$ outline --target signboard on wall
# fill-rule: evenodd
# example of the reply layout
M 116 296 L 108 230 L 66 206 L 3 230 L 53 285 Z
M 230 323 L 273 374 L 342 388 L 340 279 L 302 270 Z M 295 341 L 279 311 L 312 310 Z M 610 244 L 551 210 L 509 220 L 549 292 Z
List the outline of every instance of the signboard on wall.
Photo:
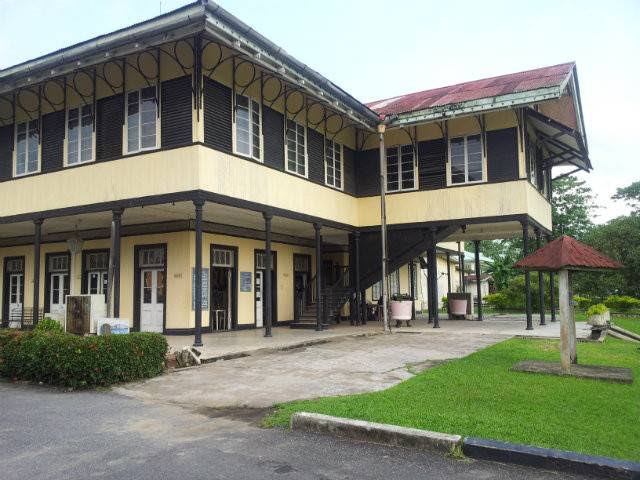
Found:
M 252 273 L 250 272 L 240 272 L 240 291 L 243 292 L 251 292 L 252 290 Z
M 202 275 L 201 279 L 202 291 L 202 310 L 208 310 L 209 308 L 208 302 L 209 298 L 209 268 L 202 268 Z M 195 295 L 196 285 L 195 268 L 192 268 L 192 273 L 191 277 L 192 281 L 192 310 L 195 311 Z

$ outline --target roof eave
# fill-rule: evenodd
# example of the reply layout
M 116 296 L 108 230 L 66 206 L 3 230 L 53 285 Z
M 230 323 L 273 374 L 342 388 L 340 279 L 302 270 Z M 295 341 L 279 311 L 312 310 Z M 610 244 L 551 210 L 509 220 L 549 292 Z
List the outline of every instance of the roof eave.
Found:
M 396 127 L 404 127 L 418 124 L 488 112 L 523 106 L 560 98 L 562 91 L 561 87 L 555 86 L 520 92 L 484 98 L 429 108 L 417 111 L 391 115 L 392 119 L 389 124 L 389 128 Z

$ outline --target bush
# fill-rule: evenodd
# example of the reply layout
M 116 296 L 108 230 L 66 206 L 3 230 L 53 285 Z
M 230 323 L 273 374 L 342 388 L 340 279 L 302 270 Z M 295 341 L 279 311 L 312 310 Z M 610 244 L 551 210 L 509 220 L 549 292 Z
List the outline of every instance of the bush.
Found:
M 589 298 L 577 295 L 574 295 L 573 300 L 578 309 L 583 310 L 585 310 L 589 308 L 592 304 L 592 300 Z
M 35 330 L 30 332 L 3 334 L 5 339 L 0 341 L 0 374 L 10 378 L 40 382 L 72 388 L 84 388 L 94 386 L 102 386 L 156 376 L 163 371 L 167 345 L 165 337 L 156 333 L 134 333 L 123 335 L 94 336 L 84 337 L 62 332 Z
M 505 293 L 498 292 L 498 293 L 489 294 L 484 297 L 484 300 L 487 305 L 494 308 L 498 310 L 507 310 L 512 307 L 510 307 L 510 301 Z
M 633 309 L 640 309 L 640 300 L 636 298 L 628 296 L 611 295 L 604 300 L 604 304 L 610 309 L 614 311 L 621 312 L 626 312 Z
M 35 330 L 39 331 L 56 332 L 60 333 L 65 331 L 59 321 L 49 318 L 44 318 L 36 324 Z
M 608 311 L 607 307 L 603 304 L 596 304 L 591 306 L 587 309 L 586 314 L 587 316 L 600 315 L 604 314 Z

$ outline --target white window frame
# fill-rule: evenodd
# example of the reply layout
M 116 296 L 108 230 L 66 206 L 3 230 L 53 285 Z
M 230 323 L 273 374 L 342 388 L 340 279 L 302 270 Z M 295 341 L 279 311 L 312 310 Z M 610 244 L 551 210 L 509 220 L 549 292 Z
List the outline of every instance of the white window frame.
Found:
M 537 189 L 539 189 L 537 173 L 538 167 L 537 148 L 535 140 L 529 139 L 528 146 L 528 175 L 530 183 Z
M 385 181 L 385 188 L 387 193 L 416 191 L 418 188 L 418 177 L 416 157 L 416 150 L 412 144 L 398 144 L 390 146 L 385 149 L 385 166 L 386 170 Z M 412 155 L 413 187 L 409 188 L 402 188 L 402 162 L 401 155 L 402 147 L 406 147 L 409 146 L 412 148 Z M 388 159 L 388 151 L 391 149 L 397 149 L 396 153 L 398 160 L 398 188 L 393 190 L 388 187 L 389 180 Z
M 14 128 L 13 171 L 13 177 L 21 177 L 40 173 L 41 169 L 41 119 L 37 118 L 38 119 L 25 120 L 20 122 L 16 122 Z M 38 121 L 38 128 L 37 163 L 37 168 L 32 171 L 28 171 L 29 159 L 29 137 L 30 123 Z M 26 125 L 25 152 L 25 170 L 22 174 L 17 172 L 18 156 L 18 127 L 24 124 Z
M 324 164 L 325 170 L 325 185 L 342 191 L 344 188 L 344 150 L 343 145 L 335 141 L 329 139 L 325 137 L 325 150 L 324 154 L 325 158 Z M 333 164 L 334 171 L 335 171 L 335 166 L 336 160 L 335 155 L 337 148 L 338 146 L 340 158 L 340 180 L 339 185 L 336 184 L 335 179 L 336 175 L 334 174 L 334 183 L 330 183 L 328 176 L 328 163 L 330 160 Z M 329 159 L 328 154 L 327 143 L 332 143 L 332 150 L 333 154 L 331 159 Z
M 484 149 L 484 139 L 481 132 L 476 132 L 463 135 L 457 135 L 449 138 L 448 143 L 447 179 L 447 186 L 452 186 L 471 185 L 475 184 L 486 183 L 487 179 L 487 161 Z M 480 138 L 480 146 L 482 169 L 482 176 L 481 180 L 468 181 L 468 149 L 467 147 L 468 137 L 477 136 Z M 452 153 L 451 144 L 452 140 L 461 139 L 460 138 L 464 139 L 465 176 L 465 182 L 453 183 L 452 178 Z
M 141 152 L 158 150 L 161 146 L 161 134 L 160 101 L 158 90 L 155 84 L 132 89 L 127 91 L 124 97 L 125 121 L 123 136 L 123 150 L 124 155 L 136 154 Z M 129 105 L 128 99 L 130 94 L 134 92 L 138 94 L 138 104 L 140 109 L 141 91 L 148 88 L 153 88 L 155 92 L 156 102 L 155 121 L 156 139 L 155 145 L 151 147 L 141 147 L 141 124 L 138 125 L 138 149 L 129 151 L 129 113 L 128 109 Z
M 65 167 L 81 165 L 95 161 L 96 155 L 96 146 L 95 123 L 96 118 L 95 105 L 91 104 L 86 104 L 84 105 L 79 105 L 75 107 L 71 107 L 67 109 L 65 117 L 65 140 L 64 163 Z M 81 154 L 82 148 L 81 148 L 82 110 L 85 106 L 90 106 L 92 110 L 91 116 L 92 120 L 91 131 L 91 158 L 83 161 L 81 158 Z M 71 111 L 77 109 L 79 112 L 79 128 L 80 128 L 78 140 L 78 160 L 74 163 L 69 163 L 69 115 Z
M 285 157 L 285 170 L 290 173 L 304 178 L 308 178 L 309 173 L 308 156 L 308 147 L 307 128 L 302 124 L 293 119 L 289 119 L 285 117 L 284 139 Z M 288 133 L 288 122 L 291 122 L 303 129 L 304 135 L 304 150 L 305 170 L 304 175 L 296 171 L 298 170 L 290 170 L 289 165 Z M 297 164 L 297 158 L 296 160 L 296 166 Z
M 261 162 L 264 162 L 264 145 L 262 109 L 261 103 L 250 96 L 234 92 L 232 100 L 233 116 L 233 127 L 232 131 L 233 139 L 233 153 L 235 154 Z M 249 141 L 250 152 L 248 154 L 244 152 L 239 151 L 237 147 L 237 97 L 239 96 L 248 99 L 248 109 L 250 130 L 249 133 L 250 138 Z M 253 140 L 253 130 L 254 124 L 253 120 L 254 104 L 258 106 L 258 112 L 259 124 L 258 122 L 259 133 L 260 151 L 258 156 L 255 156 Z

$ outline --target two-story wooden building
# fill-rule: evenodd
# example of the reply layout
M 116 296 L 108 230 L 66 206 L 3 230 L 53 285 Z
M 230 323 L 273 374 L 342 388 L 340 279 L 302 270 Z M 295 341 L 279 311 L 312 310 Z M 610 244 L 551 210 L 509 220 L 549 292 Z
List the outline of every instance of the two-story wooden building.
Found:
M 335 313 L 380 279 L 381 169 L 385 184 L 389 272 L 426 252 L 434 252 L 437 243 L 550 233 L 551 226 L 550 183 L 552 166 L 572 164 L 581 169 L 590 169 L 575 65 L 570 63 L 363 104 L 214 3 L 204 0 L 157 17 L 0 71 L 0 290 L 2 321 L 28 323 L 44 315 L 62 316 L 66 294 L 108 294 L 112 315 L 128 319 L 133 329 L 177 333 L 261 327 Z

